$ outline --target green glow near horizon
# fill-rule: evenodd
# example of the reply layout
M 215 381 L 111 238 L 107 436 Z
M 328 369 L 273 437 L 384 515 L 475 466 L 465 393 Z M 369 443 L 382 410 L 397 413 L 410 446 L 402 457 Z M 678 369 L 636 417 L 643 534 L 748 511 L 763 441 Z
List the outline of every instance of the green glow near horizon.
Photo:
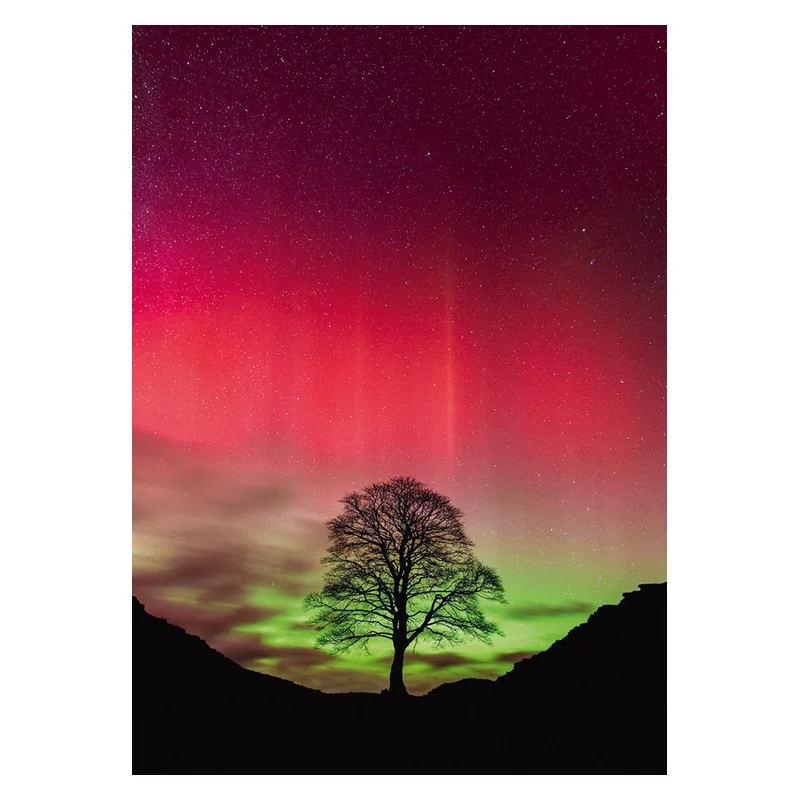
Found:
M 494 560 L 483 559 L 497 568 L 504 583 L 508 604 L 483 603 L 487 617 L 498 623 L 504 635 L 494 637 L 492 646 L 473 640 L 438 650 L 423 642 L 406 654 L 404 673 L 409 691 L 421 694 L 441 683 L 467 678 L 494 678 L 512 669 L 514 661 L 544 650 L 586 619 L 599 605 L 619 603 L 623 592 L 635 590 L 639 583 L 660 582 L 667 578 L 659 565 L 629 564 L 622 557 L 605 563 L 593 552 L 594 561 L 574 552 L 558 558 L 553 553 L 539 563 L 511 554 L 494 553 Z M 303 594 L 290 594 L 275 585 L 249 586 L 240 602 L 212 603 L 204 600 L 202 592 L 189 586 L 164 587 L 159 596 L 170 605 L 169 615 L 180 625 L 182 608 L 212 609 L 221 613 L 234 611 L 240 604 L 264 609 L 264 619 L 238 624 L 208 643 L 225 653 L 226 645 L 241 637 L 257 641 L 278 652 L 313 651 L 317 634 L 308 623 L 302 607 Z M 377 639 L 370 643 L 370 652 L 352 652 L 332 657 L 323 663 L 296 665 L 277 656 L 248 659 L 240 662 L 250 669 L 329 691 L 379 691 L 388 684 L 391 645 Z M 158 563 L 154 547 L 144 543 L 135 549 L 135 562 L 141 569 Z M 306 576 L 308 592 L 319 587 L 324 577 L 322 566 Z M 184 625 L 190 633 L 203 634 L 188 622 Z

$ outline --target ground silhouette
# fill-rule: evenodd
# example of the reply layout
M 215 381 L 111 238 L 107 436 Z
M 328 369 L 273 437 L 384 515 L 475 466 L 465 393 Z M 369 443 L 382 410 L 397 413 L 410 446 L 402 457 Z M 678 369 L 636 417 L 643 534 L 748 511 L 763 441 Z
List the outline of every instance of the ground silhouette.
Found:
M 604 606 L 543 653 L 517 663 L 509 673 L 495 680 L 465 680 L 441 686 L 423 697 L 395 697 L 389 694 L 328 694 L 244 669 L 181 629 L 148 614 L 137 598 L 133 599 L 133 774 L 664 774 L 666 770 L 666 583 L 642 585 L 614 606 Z

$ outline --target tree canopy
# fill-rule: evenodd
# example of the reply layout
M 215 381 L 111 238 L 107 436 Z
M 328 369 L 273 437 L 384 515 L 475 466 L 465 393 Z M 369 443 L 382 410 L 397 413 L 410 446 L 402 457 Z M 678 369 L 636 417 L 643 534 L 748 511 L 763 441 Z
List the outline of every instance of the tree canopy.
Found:
M 310 621 L 321 631 L 316 644 L 342 653 L 353 648 L 367 648 L 371 640 L 381 638 L 391 641 L 395 653 L 390 673 L 390 691 L 404 694 L 403 667 L 405 650 L 424 638 L 437 645 L 456 644 L 468 636 L 489 643 L 492 635 L 502 634 L 497 625 L 487 620 L 479 606 L 479 599 L 505 602 L 503 586 L 497 572 L 479 562 L 473 554 L 474 544 L 463 531 L 462 512 L 447 499 L 411 477 L 397 477 L 343 497 L 344 512 L 327 523 L 330 544 L 322 563 L 328 566 L 322 591 L 308 595 L 304 606 L 313 612 Z

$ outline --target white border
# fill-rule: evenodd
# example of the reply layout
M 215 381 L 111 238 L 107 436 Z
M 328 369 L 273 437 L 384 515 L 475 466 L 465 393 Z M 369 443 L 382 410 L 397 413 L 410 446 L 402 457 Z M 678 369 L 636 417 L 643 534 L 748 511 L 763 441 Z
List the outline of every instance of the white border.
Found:
M 788 651 L 798 624 L 793 601 L 797 433 L 795 286 L 796 144 L 793 26 L 778 2 L 735 8 L 728 4 L 571 3 L 569 8 L 406 3 L 401 10 L 364 4 L 266 5 L 259 3 L 171 4 L 161 1 L 117 9 L 108 3 L 13 7 L 4 23 L 4 196 L 3 310 L 6 507 L 4 597 L 6 772 L 33 796 L 54 796 L 67 785 L 89 798 L 188 791 L 210 797 L 223 785 L 246 790 L 288 790 L 277 778 L 130 779 L 129 519 L 130 424 L 130 103 L 130 22 L 269 23 L 669 24 L 669 400 L 670 768 L 669 778 L 527 778 L 516 790 L 547 793 L 549 798 L 604 794 L 611 796 L 782 796 L 781 786 L 792 786 L 795 664 Z M 292 778 L 290 786 L 340 795 L 460 792 L 470 796 L 512 789 L 511 778 L 422 778 L 395 788 L 388 779 Z

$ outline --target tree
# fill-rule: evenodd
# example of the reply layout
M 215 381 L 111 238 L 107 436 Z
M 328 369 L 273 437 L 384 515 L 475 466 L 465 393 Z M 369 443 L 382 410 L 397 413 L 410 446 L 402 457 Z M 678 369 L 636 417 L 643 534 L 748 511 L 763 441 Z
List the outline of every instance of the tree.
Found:
M 473 555 L 474 543 L 466 536 L 462 524 L 462 512 L 447 499 L 413 478 L 397 477 L 343 497 L 344 512 L 327 523 L 330 544 L 322 563 L 328 565 L 323 590 L 305 598 L 305 608 L 314 612 L 310 621 L 321 632 L 316 645 L 341 653 L 357 647 L 367 650 L 370 641 L 379 637 L 391 641 L 394 653 L 390 674 L 390 692 L 406 695 L 402 676 L 406 649 L 424 637 L 439 646 L 460 642 L 465 635 L 489 643 L 493 634 L 503 635 L 498 626 L 487 620 L 478 605 L 479 598 L 506 603 L 498 572 L 480 563 Z

